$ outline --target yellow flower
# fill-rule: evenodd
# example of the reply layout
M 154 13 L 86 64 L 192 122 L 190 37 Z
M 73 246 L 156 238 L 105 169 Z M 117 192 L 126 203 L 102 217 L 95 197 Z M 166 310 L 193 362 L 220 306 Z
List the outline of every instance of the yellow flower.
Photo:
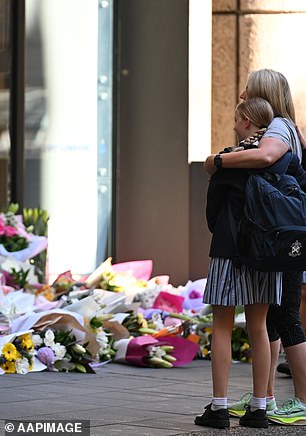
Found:
M 245 350 L 246 350 L 250 349 L 250 345 L 246 342 L 240 347 L 240 351 L 243 352 Z
M 21 344 L 22 348 L 26 349 L 28 351 L 32 350 L 34 347 L 33 340 L 32 342 L 31 335 L 29 334 L 25 334 L 20 336 Z
M 34 345 L 31 339 L 29 340 L 23 340 L 21 343 L 22 348 L 26 349 L 28 351 L 32 350 L 34 347 Z
M 18 353 L 16 348 L 14 344 L 10 343 L 6 343 L 8 344 L 5 344 L 2 350 L 2 353 L 6 360 L 11 361 L 16 360 L 17 356 L 18 358 Z
M 7 373 L 15 373 L 16 371 L 15 365 L 14 362 L 7 361 L 6 363 L 0 365 L 3 370 Z
M 21 341 L 26 341 L 31 340 L 31 335 L 29 333 L 25 333 L 27 334 L 24 334 L 19 337 Z
M 211 327 L 207 327 L 203 330 L 207 333 L 210 334 L 212 334 L 212 330 L 213 331 Z

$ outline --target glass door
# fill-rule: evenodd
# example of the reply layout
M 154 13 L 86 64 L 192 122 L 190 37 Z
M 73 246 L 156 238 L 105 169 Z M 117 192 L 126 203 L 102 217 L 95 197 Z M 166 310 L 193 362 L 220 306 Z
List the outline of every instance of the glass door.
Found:
M 10 91 L 9 87 L 10 79 L 11 51 L 10 28 L 10 0 L 0 0 L 0 209 L 4 209 L 6 207 L 9 200 L 9 169 L 10 147 L 9 125 L 10 103 Z
M 71 270 L 74 276 L 88 274 L 108 255 L 110 249 L 111 191 L 112 165 L 111 140 L 112 124 L 111 108 L 112 70 L 111 66 L 112 50 L 112 1 L 66 0 L 26 0 L 26 78 L 25 101 L 25 179 L 24 186 L 26 207 L 42 207 L 48 211 L 50 217 L 48 229 L 49 246 L 48 250 L 50 279 L 67 270 Z

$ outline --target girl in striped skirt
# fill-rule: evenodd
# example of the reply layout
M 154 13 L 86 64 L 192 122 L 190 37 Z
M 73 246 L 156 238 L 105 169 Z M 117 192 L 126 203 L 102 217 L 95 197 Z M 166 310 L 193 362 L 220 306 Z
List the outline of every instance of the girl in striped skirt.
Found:
M 248 176 L 248 172 L 242 169 L 222 169 L 222 157 L 226 155 L 221 153 L 215 157 L 215 164 L 217 171 L 211 178 L 208 190 L 206 215 L 208 226 L 213 235 L 210 250 L 211 259 L 203 301 L 213 306 L 212 362 L 213 398 L 203 414 L 194 420 L 197 425 L 220 428 L 229 427 L 229 419 L 227 407 L 227 394 L 228 380 L 232 354 L 231 343 L 231 338 L 234 322 L 235 306 L 244 305 L 248 331 L 252 347 L 253 381 L 253 395 L 251 407 L 240 420 L 240 425 L 252 427 L 268 427 L 266 412 L 266 392 L 270 366 L 270 350 L 269 341 L 266 329 L 266 317 L 270 303 L 279 304 L 281 300 L 282 282 L 281 273 L 255 271 L 249 267 L 237 264 L 235 260 L 237 249 L 230 222 L 237 227 L 243 214 L 244 200 L 244 189 Z M 259 141 L 273 118 L 273 111 L 270 104 L 262 98 L 250 98 L 236 106 L 235 117 L 235 130 L 240 141 L 237 154 L 245 154 L 244 149 L 258 146 Z M 231 152 L 236 148 L 224 149 Z

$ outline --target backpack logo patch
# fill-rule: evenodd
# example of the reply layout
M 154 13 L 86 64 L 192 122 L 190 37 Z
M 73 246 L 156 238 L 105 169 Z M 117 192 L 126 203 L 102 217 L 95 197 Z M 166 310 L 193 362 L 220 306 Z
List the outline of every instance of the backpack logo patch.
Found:
M 291 249 L 288 254 L 289 254 L 290 257 L 297 257 L 301 255 L 301 251 L 302 245 L 297 239 L 294 243 L 292 243 L 290 247 Z

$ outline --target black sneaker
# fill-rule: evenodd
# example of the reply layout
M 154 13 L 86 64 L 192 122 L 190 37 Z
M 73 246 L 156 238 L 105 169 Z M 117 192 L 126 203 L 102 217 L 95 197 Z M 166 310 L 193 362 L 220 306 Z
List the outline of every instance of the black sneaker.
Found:
M 211 410 L 211 404 L 210 404 L 205 407 L 205 411 L 202 415 L 196 416 L 194 423 L 197 425 L 209 427 L 219 428 L 223 428 L 230 427 L 229 415 L 227 409 L 220 409 L 215 411 Z
M 284 363 L 280 363 L 277 367 L 277 372 L 285 374 L 291 376 L 291 372 L 289 366 L 290 365 L 286 362 L 282 362 Z
M 251 411 L 249 405 L 246 410 L 246 413 L 240 418 L 239 423 L 241 426 L 257 428 L 267 428 L 269 424 L 267 419 L 266 410 L 262 409 L 256 409 L 255 411 Z

